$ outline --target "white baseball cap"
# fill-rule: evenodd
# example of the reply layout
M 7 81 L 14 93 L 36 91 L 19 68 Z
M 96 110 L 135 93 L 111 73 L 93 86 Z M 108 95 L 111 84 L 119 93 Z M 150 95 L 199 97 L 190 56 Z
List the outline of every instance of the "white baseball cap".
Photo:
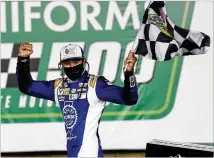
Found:
M 80 46 L 72 44 L 70 44 L 65 46 L 61 49 L 60 54 L 60 61 L 71 60 L 77 60 L 84 59 L 84 52 L 82 48 Z

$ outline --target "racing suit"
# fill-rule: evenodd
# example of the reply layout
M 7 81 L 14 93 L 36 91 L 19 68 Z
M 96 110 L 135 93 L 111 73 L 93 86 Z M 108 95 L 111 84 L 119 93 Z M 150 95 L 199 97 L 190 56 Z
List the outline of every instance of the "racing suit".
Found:
M 137 103 L 138 97 L 136 82 L 133 72 L 129 72 L 125 73 L 124 88 L 116 86 L 112 84 L 106 79 L 102 76 L 97 76 L 89 74 L 86 70 L 82 74 L 80 79 L 73 81 L 68 78 L 60 78 L 55 80 L 45 81 L 38 81 L 32 79 L 30 72 L 29 57 L 22 57 L 18 56 L 17 66 L 16 73 L 18 83 L 18 87 L 21 92 L 28 95 L 53 101 L 60 106 L 60 109 L 64 119 L 67 141 L 67 157 L 103 157 L 103 153 L 99 136 L 98 131 L 100 120 L 106 101 L 115 103 L 119 104 L 132 105 Z

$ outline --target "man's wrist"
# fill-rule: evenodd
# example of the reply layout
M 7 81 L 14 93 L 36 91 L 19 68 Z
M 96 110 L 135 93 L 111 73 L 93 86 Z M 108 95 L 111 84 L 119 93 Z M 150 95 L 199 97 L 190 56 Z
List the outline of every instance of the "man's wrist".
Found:
M 18 53 L 18 62 L 22 62 L 23 63 L 28 62 L 30 57 L 29 56 L 27 57 L 20 56 Z
M 129 77 L 134 75 L 134 70 L 130 71 L 128 71 L 124 72 L 125 77 Z
M 134 71 L 127 71 L 129 72 L 125 72 L 125 78 L 124 82 L 125 84 L 130 86 L 131 87 L 135 87 L 136 85 L 136 77 L 134 75 Z

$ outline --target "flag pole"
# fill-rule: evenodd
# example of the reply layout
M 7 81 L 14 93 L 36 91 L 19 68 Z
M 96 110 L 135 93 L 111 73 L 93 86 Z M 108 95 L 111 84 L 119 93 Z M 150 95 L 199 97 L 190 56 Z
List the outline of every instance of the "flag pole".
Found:
M 138 38 L 141 28 L 142 30 L 143 25 L 141 23 L 141 25 L 137 32 L 136 37 L 134 41 L 131 49 L 130 52 L 133 52 L 135 54 L 138 44 Z M 128 65 L 129 64 L 126 64 L 124 70 L 125 73 Z

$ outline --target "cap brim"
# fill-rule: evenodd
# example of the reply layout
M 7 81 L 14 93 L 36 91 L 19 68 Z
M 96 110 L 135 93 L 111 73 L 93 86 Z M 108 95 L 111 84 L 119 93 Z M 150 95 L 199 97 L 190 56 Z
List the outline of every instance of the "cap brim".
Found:
M 68 61 L 75 60 L 73 61 L 85 59 L 82 57 L 73 57 L 71 58 L 67 58 L 60 61 Z

